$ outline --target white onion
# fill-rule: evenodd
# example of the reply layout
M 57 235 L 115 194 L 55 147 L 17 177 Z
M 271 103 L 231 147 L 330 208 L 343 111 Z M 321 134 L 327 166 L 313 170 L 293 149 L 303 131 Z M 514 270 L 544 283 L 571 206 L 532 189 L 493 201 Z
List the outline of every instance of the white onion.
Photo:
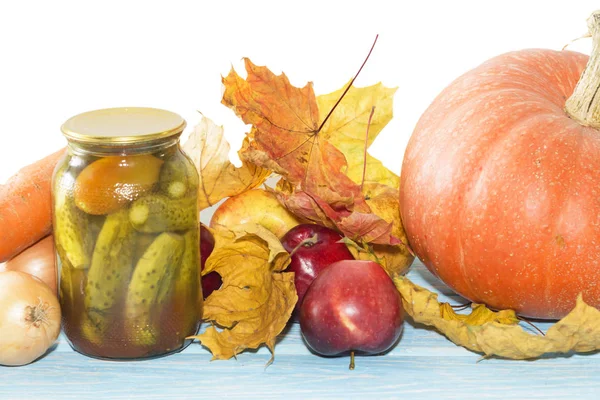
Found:
M 0 364 L 13 366 L 29 364 L 44 354 L 56 340 L 60 332 L 61 311 L 57 297 L 49 287 L 39 279 L 26 273 L 18 271 L 0 272 Z

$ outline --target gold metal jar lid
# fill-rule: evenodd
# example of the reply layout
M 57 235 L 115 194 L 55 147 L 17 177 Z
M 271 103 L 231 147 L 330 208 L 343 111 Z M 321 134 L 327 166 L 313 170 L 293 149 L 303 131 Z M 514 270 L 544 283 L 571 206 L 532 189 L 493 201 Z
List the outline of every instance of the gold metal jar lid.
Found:
M 95 110 L 79 114 L 69 119 L 62 125 L 61 129 L 65 137 L 76 142 L 90 144 L 119 145 L 139 143 L 162 139 L 181 134 L 186 125 L 185 120 L 178 114 L 161 109 L 140 107 L 121 107 Z

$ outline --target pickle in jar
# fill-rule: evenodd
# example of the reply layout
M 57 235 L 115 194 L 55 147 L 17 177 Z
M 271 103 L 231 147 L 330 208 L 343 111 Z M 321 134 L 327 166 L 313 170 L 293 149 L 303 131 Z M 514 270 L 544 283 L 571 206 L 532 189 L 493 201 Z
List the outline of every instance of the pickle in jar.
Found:
M 133 259 L 135 246 L 136 232 L 128 221 L 127 210 L 123 209 L 107 216 L 97 239 L 87 277 L 87 282 L 85 288 L 85 307 L 88 321 L 84 321 L 84 331 L 89 340 L 96 343 L 101 342 L 104 334 L 110 325 L 118 318 L 119 312 L 112 309 L 126 291 L 129 280 L 133 270 Z
M 191 315 L 192 320 L 190 325 L 193 325 L 202 319 L 203 303 L 202 287 L 200 281 L 198 262 L 200 254 L 199 243 L 199 231 L 195 229 L 191 229 L 183 235 L 185 242 L 185 248 L 183 253 L 180 267 L 176 278 L 175 291 L 185 305 L 197 304 L 198 311 L 198 315 Z
M 56 184 L 54 188 L 54 229 L 55 243 L 57 248 L 62 249 L 59 255 L 63 261 L 67 261 L 74 268 L 81 269 L 85 269 L 89 267 L 91 259 L 91 252 L 93 248 L 93 230 L 89 223 L 88 216 L 75 205 L 69 185 L 73 179 L 72 173 L 68 168 L 67 164 L 58 170 L 56 176 Z
M 193 192 L 196 192 L 198 188 L 198 182 L 197 173 L 192 162 L 182 155 L 181 157 L 173 157 L 165 162 L 161 169 L 159 181 L 159 186 L 162 193 L 172 199 L 179 199 Z
M 160 194 L 150 194 L 139 199 L 133 202 L 129 211 L 129 217 L 132 224 L 136 230 L 146 233 L 173 231 L 183 231 L 194 228 L 198 225 L 197 199 L 193 197 L 186 197 L 179 199 L 172 199 L 167 196 Z
M 136 265 L 127 290 L 125 305 L 125 322 L 129 328 L 127 334 L 139 344 L 144 345 L 151 345 L 155 343 L 160 330 L 156 325 L 160 315 L 161 307 L 166 301 L 174 288 L 174 281 L 184 252 L 185 242 L 184 238 L 180 235 L 172 233 L 162 233 L 152 242 Z

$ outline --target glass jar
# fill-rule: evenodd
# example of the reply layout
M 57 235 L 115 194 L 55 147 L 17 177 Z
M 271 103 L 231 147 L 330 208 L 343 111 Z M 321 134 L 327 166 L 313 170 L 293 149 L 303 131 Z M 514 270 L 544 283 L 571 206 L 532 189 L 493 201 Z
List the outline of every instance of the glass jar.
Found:
M 87 112 L 73 117 L 64 123 L 61 130 L 68 141 L 67 155 L 55 168 L 53 183 L 53 224 L 59 275 L 59 294 L 63 316 L 63 330 L 73 349 L 88 356 L 110 359 L 137 359 L 154 357 L 179 351 L 191 342 L 185 338 L 197 332 L 202 310 L 202 297 L 199 272 L 199 215 L 197 202 L 198 174 L 192 162 L 180 149 L 179 139 L 186 123 L 179 115 L 163 110 L 148 108 L 113 108 Z

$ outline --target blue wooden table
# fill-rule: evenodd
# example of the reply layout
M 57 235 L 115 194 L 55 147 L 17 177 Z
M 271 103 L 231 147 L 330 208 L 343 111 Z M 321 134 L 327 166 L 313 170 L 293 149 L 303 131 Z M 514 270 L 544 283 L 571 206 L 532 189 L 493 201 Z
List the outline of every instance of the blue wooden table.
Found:
M 21 367 L 0 367 L 0 399 L 163 399 L 226 398 L 259 399 L 332 398 L 467 399 L 600 399 L 600 354 L 576 355 L 530 361 L 514 361 L 495 359 L 483 359 L 478 355 L 455 345 L 433 330 L 414 326 L 409 322 L 405 326 L 401 340 L 392 351 L 382 356 L 357 357 L 355 371 L 348 370 L 349 357 L 325 358 L 311 354 L 302 341 L 298 325 L 294 324 L 283 334 L 276 346 L 274 363 L 266 367 L 270 354 L 267 349 L 243 353 L 236 359 L 212 362 L 210 353 L 196 342 L 180 353 L 159 359 L 131 362 L 116 362 L 91 359 L 73 352 L 62 336 L 54 350 L 33 364 Z M 408 276 L 418 284 L 440 292 L 442 300 L 456 303 L 465 302 L 431 276 L 420 262 L 416 260 Z

